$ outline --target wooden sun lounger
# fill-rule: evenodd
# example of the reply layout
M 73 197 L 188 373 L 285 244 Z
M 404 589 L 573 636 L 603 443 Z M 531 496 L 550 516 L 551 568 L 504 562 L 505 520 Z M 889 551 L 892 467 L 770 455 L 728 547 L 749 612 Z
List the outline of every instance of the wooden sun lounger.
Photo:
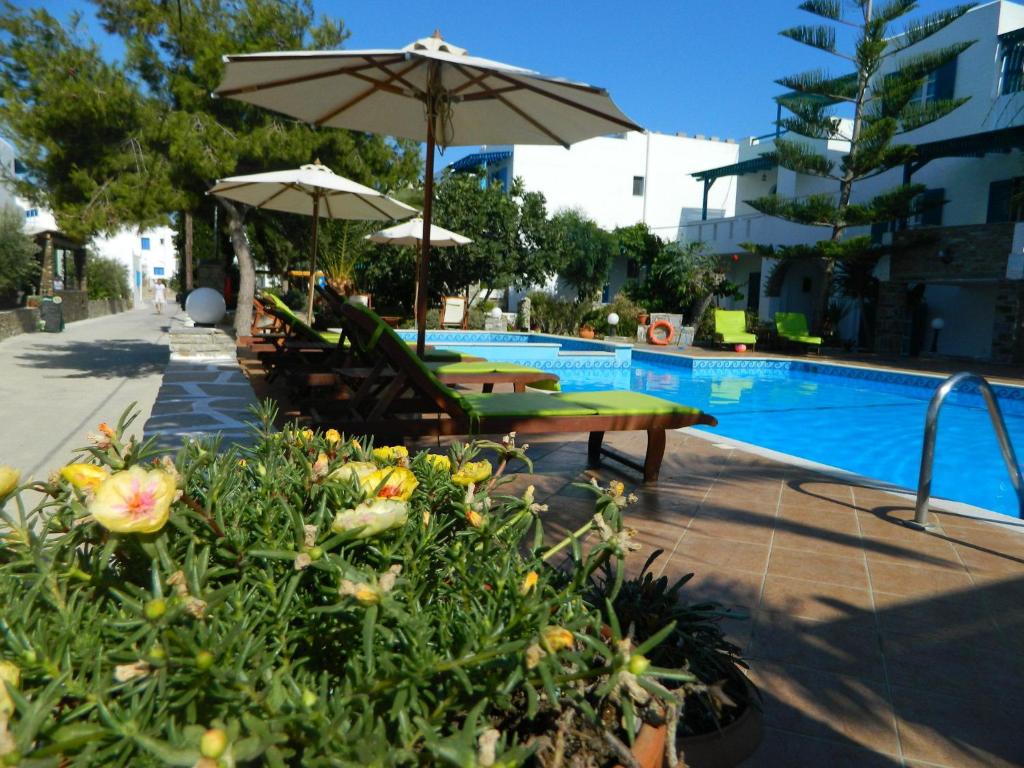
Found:
M 338 308 L 345 316 L 345 322 L 357 345 L 377 354 L 378 363 L 349 400 L 318 404 L 311 412 L 316 425 L 336 428 L 350 434 L 371 435 L 378 439 L 401 440 L 411 436 L 497 434 L 511 432 L 530 433 L 589 432 L 588 457 L 591 465 L 598 465 L 603 455 L 642 471 L 645 482 L 656 482 L 663 459 L 667 430 L 700 424 L 717 425 L 715 418 L 696 409 L 640 393 L 621 391 L 547 394 L 539 393 L 459 393 L 444 384 L 411 352 L 406 344 L 368 309 L 347 305 Z M 643 464 L 601 446 L 606 432 L 646 430 L 649 439 Z

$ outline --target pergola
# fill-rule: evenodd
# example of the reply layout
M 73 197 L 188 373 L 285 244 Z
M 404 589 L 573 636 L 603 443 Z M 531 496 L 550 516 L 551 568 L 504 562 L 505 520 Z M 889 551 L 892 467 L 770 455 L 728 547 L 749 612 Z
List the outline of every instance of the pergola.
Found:
M 87 290 L 86 272 L 86 250 L 84 244 L 57 230 L 51 229 L 34 230 L 27 229 L 26 234 L 33 238 L 40 250 L 41 256 L 41 268 L 39 284 L 39 296 L 53 296 L 53 282 L 56 275 L 66 278 L 68 274 L 68 255 L 71 254 L 74 263 L 76 280 L 74 290 Z M 70 286 L 65 285 L 65 288 L 71 290 Z

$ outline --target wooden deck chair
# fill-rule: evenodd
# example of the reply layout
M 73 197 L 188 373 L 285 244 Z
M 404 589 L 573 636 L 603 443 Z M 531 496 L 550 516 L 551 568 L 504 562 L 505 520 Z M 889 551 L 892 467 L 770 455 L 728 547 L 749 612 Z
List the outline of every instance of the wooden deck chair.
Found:
M 445 296 L 442 300 L 440 311 L 440 319 L 439 323 L 442 328 L 449 328 L 453 327 L 464 329 L 468 328 L 468 321 L 467 302 L 465 297 L 457 297 Z
M 526 434 L 589 432 L 588 461 L 595 467 L 604 455 L 642 472 L 645 482 L 656 482 L 664 456 L 667 430 L 700 424 L 717 425 L 715 418 L 699 410 L 641 393 L 624 391 L 554 393 L 505 393 L 491 394 L 458 392 L 443 384 L 396 333 L 368 310 L 351 304 L 341 308 L 346 320 L 346 329 L 359 338 L 358 343 L 377 356 L 376 370 L 348 402 L 327 404 L 312 411 L 314 422 L 321 427 L 334 427 L 349 434 L 372 435 L 379 439 L 402 440 L 411 436 L 501 434 L 513 431 Z M 646 431 L 649 439 L 643 464 L 602 446 L 604 434 L 610 431 Z
M 481 385 L 485 392 L 493 391 L 494 384 L 512 384 L 514 391 L 523 392 L 527 386 L 548 391 L 557 391 L 559 387 L 559 376 L 553 373 L 514 363 L 492 362 L 476 358 L 472 359 L 447 350 L 429 350 L 424 364 L 446 385 Z M 377 354 L 362 343 L 363 334 L 349 332 L 344 317 L 342 317 L 342 331 L 354 357 L 362 362 L 349 361 L 349 365 L 364 368 L 375 361 Z M 328 286 L 319 288 L 322 299 L 337 315 L 343 315 L 345 299 Z M 384 320 L 367 308 L 366 314 L 376 319 L 382 326 L 387 325 Z M 338 371 L 349 375 L 351 371 Z

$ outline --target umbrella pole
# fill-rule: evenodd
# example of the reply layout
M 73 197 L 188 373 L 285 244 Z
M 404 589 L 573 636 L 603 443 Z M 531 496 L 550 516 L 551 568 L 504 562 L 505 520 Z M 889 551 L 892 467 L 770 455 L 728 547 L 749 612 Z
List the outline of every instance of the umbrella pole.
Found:
M 310 272 L 308 286 L 307 315 L 307 322 L 312 326 L 313 320 L 313 310 L 318 238 L 319 205 L 320 199 L 319 194 L 314 194 L 313 201 L 313 220 L 312 243 L 312 251 L 310 259 Z
M 433 119 L 428 119 L 423 218 L 423 230 L 421 244 L 421 252 L 418 265 L 416 298 L 417 342 L 416 350 L 419 357 L 423 359 L 425 352 L 426 318 L 427 312 L 427 281 L 432 211 L 433 185 L 435 143 Z

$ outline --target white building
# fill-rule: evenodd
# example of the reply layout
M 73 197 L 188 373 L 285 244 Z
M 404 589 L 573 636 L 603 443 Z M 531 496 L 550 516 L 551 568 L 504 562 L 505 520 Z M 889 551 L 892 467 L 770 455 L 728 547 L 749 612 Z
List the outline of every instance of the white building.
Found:
M 676 241 L 683 225 L 700 218 L 703 205 L 703 185 L 690 175 L 699 169 L 736 162 L 740 147 L 733 141 L 680 134 L 672 135 L 649 132 L 628 132 L 581 141 L 566 148 L 554 146 L 522 145 L 481 148 L 480 152 L 463 157 L 450 166 L 453 171 L 471 171 L 484 167 L 490 180 L 508 186 L 514 178 L 521 178 L 527 190 L 544 193 L 549 212 L 576 208 L 607 230 L 643 222 L 663 240 Z M 732 216 L 735 203 L 734 179 L 713 188 L 707 205 L 715 216 Z M 614 295 L 629 278 L 636 277 L 635 266 L 618 259 L 613 265 L 605 296 Z
M 119 260 L 128 271 L 137 298 L 148 295 L 155 279 L 161 280 L 166 284 L 177 272 L 177 254 L 174 244 L 175 231 L 169 227 L 164 226 L 142 230 L 125 228 L 110 236 L 96 236 L 89 245 L 96 255 Z
M 950 64 L 933 73 L 917 97 L 924 103 L 934 99 L 969 97 L 969 101 L 942 119 L 896 138 L 898 142 L 916 145 L 917 153 L 912 163 L 855 186 L 853 200 L 863 200 L 908 181 L 928 186 L 927 196 L 947 202 L 914 220 L 871 228 L 876 241 L 900 245 L 891 257 L 883 257 L 876 274 L 881 281 L 877 349 L 888 353 L 915 351 L 908 327 L 925 325 L 927 342 L 931 342 L 931 320 L 942 319 L 944 326 L 936 351 L 949 355 L 1002 360 L 1024 360 L 1024 342 L 1019 313 L 1002 316 L 996 305 L 1020 304 L 1024 233 L 1012 224 L 1024 218 L 1024 156 L 1024 5 L 999 0 L 975 8 L 930 38 L 907 49 L 901 56 L 914 56 L 961 41 L 976 41 Z M 829 237 L 829 229 L 801 226 L 759 214 L 742 203 L 768 193 L 795 198 L 818 191 L 837 192 L 837 183 L 781 169 L 759 155 L 771 149 L 771 141 L 742 146 L 738 164 L 706 167 L 694 176 L 714 189 L 732 180 L 733 216 L 685 225 L 680 236 L 685 241 L 704 241 L 714 252 L 729 256 L 730 278 L 748 290 L 737 306 L 757 308 L 762 319 L 769 320 L 776 311 L 801 311 L 812 315 L 821 267 L 810 263 L 788 271 L 779 297 L 767 297 L 763 290 L 773 264 L 748 253 L 742 243 L 785 245 L 814 242 Z M 905 295 L 915 289 L 922 291 L 920 318 Z M 838 159 L 845 149 L 841 141 L 828 146 L 829 154 Z M 842 331 L 852 337 L 858 325 L 854 316 Z M 894 56 L 879 78 L 898 65 Z

